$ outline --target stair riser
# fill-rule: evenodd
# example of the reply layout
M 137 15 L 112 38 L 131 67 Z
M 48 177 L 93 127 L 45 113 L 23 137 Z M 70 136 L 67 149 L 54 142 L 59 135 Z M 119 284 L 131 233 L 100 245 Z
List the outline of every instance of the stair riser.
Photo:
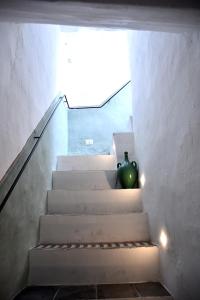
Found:
M 117 215 L 108 215 L 92 216 L 86 215 L 80 216 L 50 215 L 42 216 L 40 219 L 40 243 L 43 244 L 56 244 L 60 244 L 69 242 L 74 243 L 114 242 L 127 241 L 147 241 L 151 238 L 149 236 L 147 215 L 142 213 L 133 213 L 135 214 Z
M 39 250 L 35 249 L 30 252 L 30 267 L 29 284 L 34 285 L 81 285 L 107 283 L 139 282 L 148 281 L 159 281 L 159 274 L 158 251 L 157 247 L 151 247 L 147 248 L 124 249 L 112 250 L 70 250 L 66 251 L 52 250 Z
M 140 212 L 142 211 L 141 192 L 138 188 L 134 190 L 122 190 L 82 191 L 72 191 L 54 190 L 48 192 L 48 213 L 53 214 L 103 214 Z
M 116 172 L 114 171 L 79 171 L 75 172 L 71 171 L 66 172 L 64 171 L 57 171 L 53 172 L 53 189 L 75 190 L 89 190 L 106 189 L 110 189 L 115 188 L 116 180 Z
M 58 171 L 79 170 L 115 170 L 117 164 L 115 156 L 111 155 L 97 155 L 95 156 L 62 156 L 58 157 L 57 164 L 57 169 Z

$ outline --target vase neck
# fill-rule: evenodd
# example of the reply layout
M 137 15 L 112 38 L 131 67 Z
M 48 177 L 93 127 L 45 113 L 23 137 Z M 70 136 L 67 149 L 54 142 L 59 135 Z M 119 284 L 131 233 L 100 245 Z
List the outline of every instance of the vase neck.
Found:
M 124 152 L 124 159 L 125 161 L 129 161 L 128 156 L 128 152 Z

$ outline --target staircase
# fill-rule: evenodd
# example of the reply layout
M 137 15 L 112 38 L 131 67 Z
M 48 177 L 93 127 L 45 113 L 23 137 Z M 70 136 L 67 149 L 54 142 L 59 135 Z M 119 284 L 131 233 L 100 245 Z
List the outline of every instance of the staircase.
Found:
M 159 272 L 159 254 L 158 247 L 151 243 L 150 239 L 147 213 L 143 212 L 140 189 L 123 190 L 116 187 L 116 155 L 99 155 L 95 156 L 59 156 L 57 163 L 57 170 L 53 172 L 53 189 L 49 191 L 47 199 L 48 207 L 48 214 L 40 217 L 39 243 L 34 249 L 30 250 L 29 261 L 30 261 L 29 286 L 65 286 L 72 288 L 72 286 L 95 286 L 102 288 L 105 284 L 107 289 L 115 287 L 115 294 L 118 288 L 127 290 L 127 284 L 134 283 L 134 288 L 137 292 L 129 297 L 119 293 L 118 297 L 108 293 L 104 298 L 161 299 L 172 299 L 165 289 L 158 283 L 160 279 Z M 138 291 L 145 285 L 147 290 L 150 285 L 150 295 Z

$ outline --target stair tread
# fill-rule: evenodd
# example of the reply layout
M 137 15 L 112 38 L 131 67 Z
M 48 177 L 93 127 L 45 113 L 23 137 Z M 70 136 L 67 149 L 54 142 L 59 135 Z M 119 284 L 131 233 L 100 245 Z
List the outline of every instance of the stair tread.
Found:
M 71 174 L 75 173 L 73 174 L 77 174 L 81 173 L 79 174 L 92 173 L 90 174 L 95 173 L 116 173 L 118 172 L 114 169 L 108 170 L 104 169 L 98 170 L 94 169 L 96 170 L 89 170 L 83 169 L 85 170 L 56 170 L 52 172 L 55 173 L 64 173 Z
M 71 217 L 67 215 L 69 214 L 62 214 L 58 213 L 60 214 L 53 214 L 55 215 L 49 214 L 48 214 L 40 216 L 40 218 L 53 218 L 58 217 L 65 218 L 67 219 Z M 100 217 L 98 214 L 97 217 L 95 213 L 93 214 L 88 214 L 90 215 L 84 214 L 73 214 L 74 217 L 79 217 L 88 218 L 86 217 L 90 218 L 95 217 L 100 218 Z M 147 215 L 147 213 L 143 211 L 141 212 L 129 212 L 125 214 L 127 217 L 131 216 L 135 217 L 133 216 L 142 215 Z M 121 213 L 117 213 L 115 214 L 110 214 L 114 219 L 121 216 L 121 215 L 125 215 Z M 107 214 L 104 215 L 107 216 Z M 105 214 L 100 214 L 103 215 Z
M 127 194 L 127 193 L 131 193 L 133 195 L 137 193 L 141 193 L 141 189 L 140 188 L 130 189 L 123 189 L 119 188 L 115 189 L 111 189 L 105 188 L 106 189 L 92 190 L 91 189 L 85 190 L 68 190 L 62 189 L 50 190 L 49 189 L 48 194 L 55 194 L 55 196 L 61 194 L 66 197 L 71 193 L 76 194 L 92 194 L 95 196 L 98 194 L 96 193 L 103 194 L 108 194 L 108 196 L 117 194 L 116 195 L 120 194 L 123 196 Z M 109 201 L 109 196 L 108 199 Z
M 92 155 L 94 154 L 89 155 L 89 154 L 84 155 L 80 155 L 76 154 L 78 155 L 61 155 L 57 156 L 58 160 L 60 158 L 84 158 L 82 159 L 87 158 L 99 158 L 103 157 L 112 158 L 110 159 L 115 158 L 115 155 L 111 154 L 100 154 Z
M 96 192 L 103 193 L 107 192 L 110 193 L 126 193 L 127 191 L 130 192 L 134 193 L 135 192 L 140 191 L 141 193 L 142 189 L 140 188 L 124 189 L 120 188 L 116 189 L 110 189 L 104 188 L 106 189 L 96 190 L 91 190 L 91 189 L 79 191 L 75 190 L 69 190 L 69 191 L 64 189 L 50 190 L 47 192 L 52 193 L 50 192 L 57 193 L 62 192 L 66 194 L 69 192 L 78 193 L 98 193 Z M 67 172 L 65 171 L 54 171 L 57 172 Z M 71 171 L 66 171 L 69 172 L 73 172 Z

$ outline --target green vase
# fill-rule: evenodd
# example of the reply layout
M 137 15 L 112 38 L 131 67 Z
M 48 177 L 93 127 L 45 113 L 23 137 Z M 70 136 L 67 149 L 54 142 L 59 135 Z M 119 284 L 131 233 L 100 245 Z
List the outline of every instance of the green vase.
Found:
M 124 152 L 124 161 L 121 161 L 123 162 L 117 164 L 117 177 L 120 183 L 122 188 L 127 189 L 134 188 L 138 188 L 138 170 L 137 165 L 135 161 L 130 162 L 128 158 L 128 152 Z

